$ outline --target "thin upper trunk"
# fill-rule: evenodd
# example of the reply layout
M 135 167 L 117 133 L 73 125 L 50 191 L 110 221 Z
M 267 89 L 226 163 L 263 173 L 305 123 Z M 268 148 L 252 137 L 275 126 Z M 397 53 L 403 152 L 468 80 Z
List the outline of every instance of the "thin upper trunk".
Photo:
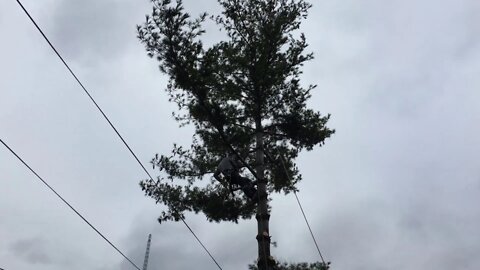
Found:
M 263 140 L 263 129 L 260 121 L 256 121 L 256 148 L 257 146 L 256 155 L 256 172 L 258 179 L 258 186 L 257 184 L 259 199 L 257 209 L 257 215 L 256 215 L 258 226 L 257 243 L 258 241 L 258 268 L 261 270 L 268 270 L 272 269 L 271 264 L 269 226 L 269 217 L 270 217 L 268 209 L 267 184 L 264 175 L 264 163 Z

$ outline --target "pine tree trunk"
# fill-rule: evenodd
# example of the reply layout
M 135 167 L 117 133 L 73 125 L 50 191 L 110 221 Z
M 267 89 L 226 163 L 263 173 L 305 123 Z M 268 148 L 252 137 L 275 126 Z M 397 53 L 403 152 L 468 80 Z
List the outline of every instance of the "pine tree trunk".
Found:
M 268 199 L 267 201 L 268 196 L 266 187 L 267 185 L 266 180 L 264 180 L 264 163 L 263 140 L 263 129 L 260 121 L 257 121 L 256 128 L 257 133 L 256 136 L 256 173 L 258 177 L 258 183 L 257 187 L 258 189 L 259 201 L 257 207 L 257 213 L 256 217 L 258 226 L 258 233 L 256 238 L 258 243 L 258 263 L 257 265 L 259 270 L 272 270 L 272 264 L 270 252 L 269 220 Z

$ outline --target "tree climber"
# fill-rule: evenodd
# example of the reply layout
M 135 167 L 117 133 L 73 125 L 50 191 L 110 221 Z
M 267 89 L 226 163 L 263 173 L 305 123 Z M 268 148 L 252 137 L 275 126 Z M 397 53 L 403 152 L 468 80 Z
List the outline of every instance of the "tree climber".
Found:
M 256 185 L 256 181 L 252 181 L 246 177 L 242 177 L 239 172 L 240 168 L 244 167 L 239 161 L 237 155 L 231 154 L 222 159 L 219 164 L 214 174 L 215 179 L 224 184 L 224 181 L 220 175 L 223 175 L 223 178 L 226 179 L 229 185 L 230 192 L 233 194 L 233 191 L 241 189 L 248 198 L 254 202 L 258 202 L 258 198 L 257 189 L 253 186 Z M 234 184 L 240 187 L 238 188 L 233 188 Z

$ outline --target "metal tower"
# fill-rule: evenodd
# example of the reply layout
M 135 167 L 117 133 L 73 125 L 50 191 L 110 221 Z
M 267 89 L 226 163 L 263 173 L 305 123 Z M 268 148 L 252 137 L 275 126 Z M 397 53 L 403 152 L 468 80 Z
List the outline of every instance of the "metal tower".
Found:
M 148 238 L 146 250 L 144 261 L 143 268 L 142 270 L 147 270 L 148 261 L 149 257 L 150 249 L 151 239 L 151 235 L 150 233 Z

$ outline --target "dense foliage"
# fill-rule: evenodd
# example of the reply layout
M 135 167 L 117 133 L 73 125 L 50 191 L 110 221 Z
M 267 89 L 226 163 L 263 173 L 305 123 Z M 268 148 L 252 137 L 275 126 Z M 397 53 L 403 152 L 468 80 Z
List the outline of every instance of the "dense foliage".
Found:
M 153 10 L 144 23 L 137 27 L 139 38 L 144 45 L 150 57 L 155 57 L 159 62 L 160 70 L 169 77 L 169 83 L 166 90 L 171 101 L 179 106 L 173 117 L 182 125 L 194 125 L 193 144 L 186 148 L 175 144 L 170 155 L 157 155 L 152 161 L 153 167 L 158 167 L 162 174 L 156 181 L 144 180 L 140 184 L 145 193 L 169 208 L 159 217 L 159 221 L 178 220 L 186 211 L 203 212 L 210 221 L 236 221 L 240 218 L 251 218 L 255 213 L 255 209 L 239 191 L 236 196 L 231 196 L 224 183 L 215 182 L 210 175 L 215 169 L 220 159 L 230 152 L 237 151 L 250 167 L 258 166 L 255 153 L 260 140 L 267 154 L 263 168 L 269 192 L 291 192 L 302 178 L 294 161 L 301 150 L 311 150 L 314 146 L 321 145 L 334 131 L 326 127 L 329 115 L 323 116 L 318 112 L 306 107 L 306 103 L 315 85 L 304 87 L 300 82 L 301 66 L 314 55 L 305 52 L 307 44 L 304 34 L 298 32 L 301 21 L 305 18 L 311 5 L 303 0 L 218 0 L 224 11 L 216 17 L 203 14 L 194 19 L 185 11 L 181 1 L 152 0 Z M 226 39 L 206 48 L 201 39 L 203 32 L 202 23 L 208 18 L 214 20 L 226 35 Z M 280 155 L 285 159 L 287 174 L 280 162 Z M 244 170 L 243 174 L 255 178 L 250 171 Z
M 277 263 L 274 267 L 275 270 L 327 270 L 331 267 L 329 262 L 324 264 L 324 263 L 319 262 L 311 263 L 289 263 L 283 262 L 285 263 Z M 249 270 L 258 270 L 258 266 L 252 264 L 250 265 L 249 266 Z

